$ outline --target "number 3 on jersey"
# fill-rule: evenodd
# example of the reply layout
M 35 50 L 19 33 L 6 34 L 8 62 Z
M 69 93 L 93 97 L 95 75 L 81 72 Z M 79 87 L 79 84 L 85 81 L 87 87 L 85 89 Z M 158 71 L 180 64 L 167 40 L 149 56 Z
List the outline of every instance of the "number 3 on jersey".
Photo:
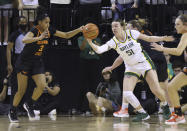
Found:
M 133 55 L 134 53 L 132 49 L 128 50 L 126 52 L 128 55 L 129 56 Z
M 43 51 L 44 45 L 41 45 L 38 51 L 41 52 Z

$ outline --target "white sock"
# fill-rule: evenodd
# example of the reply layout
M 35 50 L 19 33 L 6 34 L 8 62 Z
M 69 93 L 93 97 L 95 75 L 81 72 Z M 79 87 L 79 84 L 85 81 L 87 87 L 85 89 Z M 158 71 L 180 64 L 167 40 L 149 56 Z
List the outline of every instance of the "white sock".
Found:
M 167 102 L 165 100 L 164 102 L 160 102 L 161 107 L 162 106 L 166 106 L 167 104 Z
M 174 108 L 173 107 L 169 107 L 171 113 L 174 112 Z
M 128 103 L 122 103 L 122 108 L 120 109 L 125 110 L 127 107 L 128 109 Z
M 141 113 L 146 113 L 146 111 L 142 108 L 137 111 Z

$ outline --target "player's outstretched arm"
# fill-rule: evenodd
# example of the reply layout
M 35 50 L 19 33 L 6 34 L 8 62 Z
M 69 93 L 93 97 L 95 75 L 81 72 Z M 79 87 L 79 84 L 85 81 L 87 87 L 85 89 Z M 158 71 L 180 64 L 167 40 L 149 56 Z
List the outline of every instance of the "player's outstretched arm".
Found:
M 170 41 L 174 41 L 174 38 L 171 36 L 149 36 L 144 34 L 140 34 L 138 38 L 139 39 L 149 42 L 156 42 L 165 41 L 169 42 Z
M 66 32 L 58 31 L 58 29 L 54 35 L 55 36 L 63 38 L 68 39 L 72 37 L 81 32 L 82 32 L 84 26 L 81 26 L 81 27 L 72 31 Z
M 123 63 L 123 60 L 121 56 L 118 56 L 114 62 L 113 62 L 112 66 L 106 67 L 104 68 L 102 72 L 112 71 L 113 70 L 119 66 Z
M 150 45 L 154 48 L 151 48 L 158 51 L 161 51 L 168 54 L 179 56 L 181 55 L 187 46 L 187 42 L 186 44 L 187 38 L 187 34 L 184 34 L 181 38 L 181 39 L 178 46 L 176 47 L 178 48 L 167 48 L 162 46 L 155 43 L 154 43 Z
M 105 44 L 101 46 L 94 44 L 91 39 L 87 39 L 87 40 L 89 44 L 92 48 L 97 54 L 101 54 L 111 49 L 109 47 L 107 44 Z

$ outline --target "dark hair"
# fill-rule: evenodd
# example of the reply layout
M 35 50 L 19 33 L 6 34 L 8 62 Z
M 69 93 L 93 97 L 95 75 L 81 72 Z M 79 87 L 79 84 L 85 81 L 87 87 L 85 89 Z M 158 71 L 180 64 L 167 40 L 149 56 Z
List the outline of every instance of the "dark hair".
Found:
M 139 32 L 140 31 L 142 30 L 142 26 L 140 24 L 137 20 L 132 20 L 128 22 L 128 23 L 132 25 L 133 28 L 137 28 Z
M 177 18 L 181 20 L 185 26 L 185 23 L 187 26 L 187 14 L 182 14 L 177 17 Z
M 112 21 L 115 22 L 119 22 L 121 26 L 125 26 L 125 24 L 123 20 L 119 19 Z
M 104 72 L 106 73 L 101 73 L 102 77 L 102 82 L 106 82 L 103 76 L 103 74 L 107 73 L 110 74 L 110 78 L 109 83 L 111 83 L 111 84 L 115 82 L 116 81 L 116 77 L 114 73 L 110 72 Z
M 37 13 L 36 19 L 34 23 L 35 23 L 36 26 L 38 23 L 38 21 L 40 21 L 46 18 L 46 17 L 50 17 L 49 16 L 47 13 L 47 11 L 44 7 L 41 6 L 37 7 L 36 13 Z

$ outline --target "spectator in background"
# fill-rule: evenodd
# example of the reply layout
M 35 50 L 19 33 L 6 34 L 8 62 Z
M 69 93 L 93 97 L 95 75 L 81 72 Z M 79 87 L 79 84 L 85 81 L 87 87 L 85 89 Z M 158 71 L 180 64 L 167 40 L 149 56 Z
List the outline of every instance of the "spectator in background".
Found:
M 7 115 L 9 111 L 10 107 L 10 100 L 9 102 L 10 97 L 9 96 L 11 92 L 9 90 L 8 78 L 4 78 L 3 83 L 3 85 L 1 85 L 2 90 L 1 88 L 0 91 L 1 89 L 0 98 L 0 115 Z
M 168 54 L 164 54 L 167 62 L 167 66 L 168 78 L 170 80 L 173 78 L 174 74 L 174 72 L 172 67 L 172 63 L 170 61 L 170 55 Z
M 23 5 L 23 9 L 25 9 L 21 11 L 18 13 L 22 16 L 25 16 L 27 19 L 30 25 L 28 26 L 32 27 L 35 19 L 36 15 L 35 9 L 39 6 L 38 1 L 39 0 L 22 0 Z
M 101 0 L 79 0 L 79 7 L 78 5 L 79 9 L 79 16 L 80 14 L 79 19 L 80 24 L 79 22 L 80 25 L 81 21 L 88 17 L 92 17 L 97 24 L 98 24 L 101 18 Z
M 164 33 L 164 29 L 166 25 L 166 17 L 168 17 L 166 10 L 167 6 L 167 0 L 145 0 L 145 4 L 144 5 L 145 7 L 144 11 L 145 15 L 143 16 L 148 16 L 146 17 L 151 18 L 151 24 L 150 22 L 151 31 L 154 33 L 159 33 L 159 35 Z
M 80 105 L 81 111 L 85 112 L 89 110 L 88 103 L 88 102 L 86 98 L 86 94 L 87 92 L 91 92 L 95 93 L 95 88 L 97 85 L 99 81 L 100 71 L 100 67 L 99 65 L 100 61 L 100 56 L 96 53 L 95 52 L 90 46 L 87 41 L 84 37 L 85 36 L 81 36 L 79 37 L 78 38 L 78 45 L 80 49 L 80 84 L 81 89 L 80 100 L 81 104 Z M 96 37 L 98 38 L 92 40 L 95 44 L 100 45 L 101 41 L 99 37 Z M 83 25 L 84 25 L 87 23 L 93 23 L 91 19 L 90 18 L 86 18 L 88 19 L 85 19 Z
M 8 75 L 10 76 L 10 80 L 11 92 L 12 96 L 11 99 L 10 104 L 12 104 L 13 98 L 18 88 L 17 85 L 17 76 L 15 68 L 15 64 L 18 57 L 23 49 L 25 44 L 24 45 L 22 41 L 27 31 L 27 21 L 25 17 L 24 16 L 20 16 L 18 19 L 18 28 L 15 32 L 11 33 L 11 35 L 9 37 L 6 55 L 7 55 L 7 67 Z
M 112 76 L 112 72 L 102 72 L 102 74 L 104 81 L 100 82 L 98 86 L 97 87 L 95 95 L 91 92 L 87 92 L 87 98 L 89 102 L 89 106 L 91 110 L 95 115 L 97 114 L 112 113 L 119 110 L 120 109 L 121 97 L 121 92 L 120 87 L 118 81 L 114 80 L 114 78 Z
M 120 19 L 124 19 L 124 17 L 127 22 L 129 20 L 132 19 L 133 15 L 133 12 L 129 11 L 128 10 L 128 14 L 126 11 L 131 8 L 138 8 L 138 0 L 111 0 L 112 5 L 111 9 L 112 9 L 114 16 L 113 15 L 114 19 L 113 17 L 114 20 Z M 125 16 L 124 14 L 125 12 Z
M 9 9 L 13 8 L 13 0 L 1 0 L 0 2 L 0 46 L 3 45 L 7 45 L 8 39 L 8 35 L 9 25 L 8 27 L 9 20 L 8 20 L 12 15 L 12 11 Z M 22 9 L 22 5 L 21 0 L 16 0 L 16 1 L 18 5 L 17 9 L 18 7 L 18 9 Z M 4 39 L 3 37 L 2 39 L 2 31 L 4 31 L 3 34 Z M 4 28 L 1 27 L 3 25 Z M 3 15 L 3 19 L 2 17 Z M 4 14 L 1 14 L 2 13 Z
M 34 111 L 35 115 L 44 115 L 51 114 L 56 115 L 56 110 L 59 106 L 59 102 L 58 99 L 59 101 L 60 89 L 60 85 L 56 82 L 55 81 L 55 77 L 53 73 L 49 71 L 46 71 L 45 73 L 46 81 L 47 85 L 42 95 L 39 99 L 35 104 L 34 107 Z

